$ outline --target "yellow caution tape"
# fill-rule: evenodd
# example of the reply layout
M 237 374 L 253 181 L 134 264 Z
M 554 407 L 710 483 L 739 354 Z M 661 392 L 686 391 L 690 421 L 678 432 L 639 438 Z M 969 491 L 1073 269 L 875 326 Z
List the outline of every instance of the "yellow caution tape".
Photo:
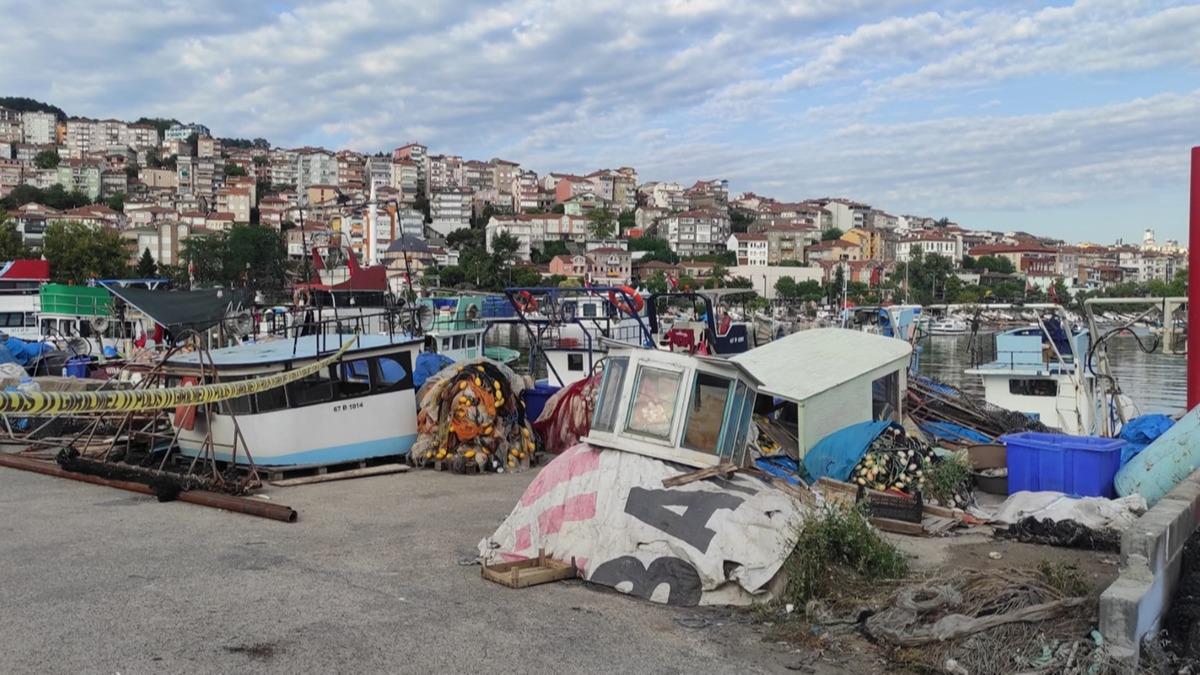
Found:
M 209 404 L 275 389 L 308 376 L 334 363 L 357 341 L 356 337 L 345 342 L 337 352 L 324 359 L 293 370 L 265 377 L 234 382 L 180 387 L 86 392 L 0 392 L 0 413 L 25 415 L 71 413 L 117 413 Z

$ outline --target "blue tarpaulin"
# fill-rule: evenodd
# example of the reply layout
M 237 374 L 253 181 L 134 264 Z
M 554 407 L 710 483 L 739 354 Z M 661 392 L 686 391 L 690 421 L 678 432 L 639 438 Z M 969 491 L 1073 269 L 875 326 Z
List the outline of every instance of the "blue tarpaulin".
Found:
M 1170 416 L 1159 413 L 1153 413 L 1139 416 L 1127 422 L 1122 428 L 1119 437 L 1127 443 L 1122 450 L 1121 461 L 1122 467 L 1138 454 L 1148 445 L 1168 430 L 1174 424 L 1174 420 Z
M 0 363 L 13 362 L 23 367 L 36 360 L 46 352 L 53 350 L 53 346 L 45 343 L 25 341 L 9 335 L 0 345 L 4 348 L 0 353 Z
M 413 375 L 414 385 L 419 389 L 427 379 L 453 363 L 453 360 L 446 356 L 430 352 L 421 352 L 417 357 Z
M 859 462 L 870 446 L 886 429 L 895 423 L 887 421 L 873 421 L 852 425 L 831 433 L 820 440 L 804 457 L 803 463 L 808 476 L 814 481 L 822 477 L 828 477 L 842 481 L 848 480 L 852 469 Z
M 792 484 L 799 484 L 800 480 L 798 475 L 800 468 L 797 461 L 785 455 L 779 455 L 777 456 L 766 456 L 755 460 L 756 467 L 766 473 L 775 477 L 780 478 Z
M 966 444 L 975 443 L 992 443 L 993 439 L 976 430 L 950 422 L 933 421 L 919 422 L 919 428 L 934 439 Z

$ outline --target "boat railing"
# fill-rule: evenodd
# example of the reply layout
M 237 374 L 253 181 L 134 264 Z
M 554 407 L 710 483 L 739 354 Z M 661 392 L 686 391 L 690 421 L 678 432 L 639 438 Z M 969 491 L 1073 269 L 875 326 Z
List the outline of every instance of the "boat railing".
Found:
M 333 308 L 313 307 L 309 308 L 299 308 L 287 314 L 272 314 L 268 320 L 280 323 L 275 326 L 271 326 L 263 333 L 267 336 L 287 338 L 293 340 L 293 354 L 297 351 L 300 338 L 311 335 L 316 338 L 318 354 L 340 349 L 349 337 L 358 334 L 386 334 L 392 342 L 400 334 L 396 313 L 387 309 L 369 309 L 351 313 L 342 313 Z

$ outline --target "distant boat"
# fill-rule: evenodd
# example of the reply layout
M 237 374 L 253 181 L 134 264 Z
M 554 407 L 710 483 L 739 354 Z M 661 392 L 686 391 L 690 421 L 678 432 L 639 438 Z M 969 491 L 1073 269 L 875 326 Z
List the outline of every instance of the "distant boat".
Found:
M 929 324 L 928 331 L 931 335 L 959 335 L 967 333 L 969 329 L 967 323 L 959 318 L 948 317 L 933 322 Z

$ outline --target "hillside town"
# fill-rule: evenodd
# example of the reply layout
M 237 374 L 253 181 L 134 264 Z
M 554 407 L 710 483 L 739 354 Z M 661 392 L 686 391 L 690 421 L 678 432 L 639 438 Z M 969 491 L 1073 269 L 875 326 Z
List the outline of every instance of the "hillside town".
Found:
M 134 122 L 69 116 L 56 108 L 25 99 L 7 99 L 13 107 L 0 107 L 0 204 L 26 247 L 37 252 L 50 226 L 68 221 L 117 233 L 124 241 L 130 267 L 149 257 L 157 270 L 187 268 L 188 242 L 251 223 L 278 231 L 291 259 L 300 260 L 315 242 L 337 239 L 363 261 L 384 263 L 394 284 L 420 276 L 453 283 L 464 243 L 480 242 L 493 254 L 499 237 L 514 268 L 559 283 L 566 279 L 595 284 L 702 283 L 716 275 L 719 282 L 750 288 L 769 299 L 802 282 L 847 284 L 875 300 L 897 299 L 877 291 L 902 267 L 935 254 L 945 259 L 956 282 L 930 288 L 923 301 L 978 301 L 1000 287 L 1026 292 L 1099 291 L 1112 286 L 1171 282 L 1185 265 L 1186 250 L 1174 241 L 1158 241 L 1150 223 L 1130 223 L 1140 241 L 1068 242 L 1025 232 L 976 230 L 944 218 L 894 213 L 853 199 L 830 196 L 791 202 L 749 192 L 732 194 L 728 180 L 709 177 L 684 183 L 640 175 L 635 167 L 599 168 L 583 175 L 554 171 L 540 173 L 506 158 L 468 159 L 414 142 L 375 154 L 315 147 L 282 148 L 265 141 L 219 138 L 204 124 L 144 118 Z

